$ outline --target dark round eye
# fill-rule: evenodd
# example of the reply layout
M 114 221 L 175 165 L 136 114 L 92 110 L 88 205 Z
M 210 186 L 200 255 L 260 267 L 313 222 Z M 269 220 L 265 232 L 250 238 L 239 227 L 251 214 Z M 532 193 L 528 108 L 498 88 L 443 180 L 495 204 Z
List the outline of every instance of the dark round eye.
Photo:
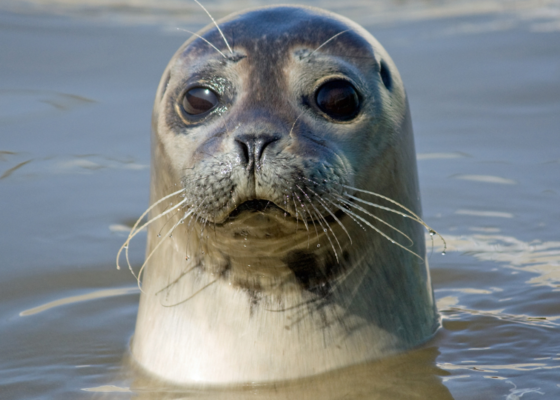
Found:
M 191 115 L 197 115 L 205 113 L 213 109 L 218 103 L 218 95 L 213 91 L 207 88 L 201 87 L 196 87 L 187 91 L 184 96 L 182 102 L 183 108 L 185 112 Z
M 316 97 L 316 103 L 320 110 L 332 118 L 339 120 L 348 120 L 355 116 L 359 109 L 360 101 L 357 91 L 352 84 L 344 80 L 332 80 L 324 84 L 317 90 Z

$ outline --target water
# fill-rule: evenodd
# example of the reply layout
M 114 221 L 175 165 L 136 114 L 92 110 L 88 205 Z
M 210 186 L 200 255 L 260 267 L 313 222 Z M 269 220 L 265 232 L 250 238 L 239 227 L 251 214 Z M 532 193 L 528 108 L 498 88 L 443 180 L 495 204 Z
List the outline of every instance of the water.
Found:
M 188 398 L 310 399 L 314 398 L 551 399 L 560 397 L 560 201 L 560 9 L 557 1 L 383 2 L 311 2 L 358 20 L 382 42 L 399 67 L 409 94 L 415 130 L 425 220 L 445 236 L 448 243 L 447 255 L 441 256 L 442 245 L 435 238 L 430 270 L 444 328 L 422 349 L 391 359 L 286 386 L 241 388 L 231 391 L 191 391 Z M 111 7 L 110 2 L 35 1 L 23 2 L 5 1 L 0 6 L 0 183 L 0 355 L 0 399 L 14 399 L 173 398 L 185 396 L 149 382 L 127 364 L 126 353 L 134 328 L 138 297 L 135 281 L 126 270 L 116 271 L 113 260 L 131 225 L 148 205 L 150 112 L 153 98 L 163 67 L 187 35 L 175 27 L 197 30 L 206 16 L 189 2 L 140 0 Z M 259 2 L 204 2 L 216 17 Z M 131 257 L 135 266 L 142 265 L 144 237 L 138 237 Z

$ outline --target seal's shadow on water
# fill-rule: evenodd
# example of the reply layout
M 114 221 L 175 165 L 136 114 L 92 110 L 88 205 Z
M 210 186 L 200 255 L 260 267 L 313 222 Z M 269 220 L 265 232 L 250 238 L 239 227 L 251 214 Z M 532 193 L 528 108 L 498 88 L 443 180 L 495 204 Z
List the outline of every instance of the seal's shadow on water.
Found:
M 437 400 L 454 399 L 442 382 L 442 377 L 449 375 L 449 373 L 437 367 L 435 361 L 440 352 L 432 344 L 423 348 L 385 359 L 342 369 L 310 378 L 270 384 L 214 387 L 175 386 L 156 379 L 140 370 L 139 366 L 127 356 L 124 362 L 123 372 L 125 380 L 129 381 L 131 393 L 120 395 L 116 393 L 99 395 L 95 400 L 127 398 L 141 400 L 156 399 L 160 400 L 191 399 L 222 399 L 235 400 L 239 399 L 272 400 L 296 399 L 300 400 L 369 399 L 428 399 Z

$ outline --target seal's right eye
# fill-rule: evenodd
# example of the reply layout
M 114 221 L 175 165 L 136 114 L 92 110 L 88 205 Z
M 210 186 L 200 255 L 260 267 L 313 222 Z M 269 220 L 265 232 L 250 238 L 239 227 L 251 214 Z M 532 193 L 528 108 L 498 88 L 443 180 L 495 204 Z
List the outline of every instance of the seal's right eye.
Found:
M 202 87 L 196 87 L 187 91 L 184 96 L 182 102 L 183 109 L 187 114 L 194 115 L 199 115 L 210 111 L 215 108 L 219 101 L 218 95 L 215 92 L 208 88 Z

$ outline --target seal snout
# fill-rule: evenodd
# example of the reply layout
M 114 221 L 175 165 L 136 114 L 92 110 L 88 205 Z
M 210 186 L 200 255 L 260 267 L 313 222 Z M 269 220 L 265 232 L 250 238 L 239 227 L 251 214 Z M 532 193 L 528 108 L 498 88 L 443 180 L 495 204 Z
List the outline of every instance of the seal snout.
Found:
M 265 133 L 256 134 L 250 133 L 246 133 L 240 135 L 235 138 L 236 150 L 238 153 L 241 164 L 245 167 L 247 171 L 254 171 L 255 167 L 259 168 L 259 165 L 262 161 L 264 153 L 269 145 L 279 140 L 281 138 L 276 135 Z

